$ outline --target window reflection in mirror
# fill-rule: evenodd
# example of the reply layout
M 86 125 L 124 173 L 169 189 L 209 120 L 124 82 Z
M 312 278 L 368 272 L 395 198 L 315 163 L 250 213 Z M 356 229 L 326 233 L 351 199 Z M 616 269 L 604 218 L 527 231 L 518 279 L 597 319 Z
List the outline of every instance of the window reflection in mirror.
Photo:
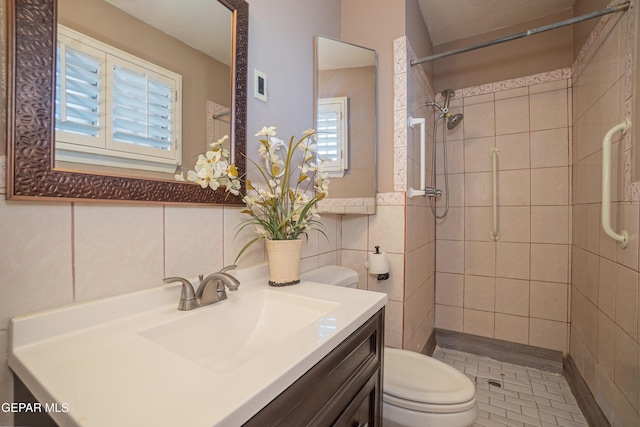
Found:
M 108 0 L 58 0 L 58 23 L 90 41 L 91 49 L 98 43 L 110 52 L 100 61 L 102 76 L 88 93 L 76 88 L 69 102 L 56 101 L 56 116 L 71 103 L 80 104 L 84 112 L 69 120 L 76 123 L 94 119 L 101 143 L 92 138 L 88 145 L 69 144 L 69 129 L 65 130 L 59 121 L 56 127 L 56 169 L 113 175 L 152 178 L 173 181 L 176 171 L 192 169 L 199 153 L 206 151 L 209 143 L 231 133 L 231 57 L 232 13 L 218 1 L 193 2 Z M 60 36 L 57 49 L 78 48 L 83 43 Z M 85 104 L 95 91 L 97 106 Z M 70 89 L 57 76 L 56 87 Z M 134 82 L 134 73 L 144 81 L 138 88 Z M 150 96 L 158 98 L 158 102 L 146 103 Z M 118 92 L 113 82 L 120 82 L 122 90 Z M 78 89 L 83 100 L 78 101 Z M 149 90 L 149 81 L 155 89 Z M 119 118 L 113 113 L 122 113 Z
M 315 127 L 319 130 L 318 145 L 319 152 L 325 152 L 332 160 L 330 169 L 331 179 L 329 198 L 322 202 L 320 210 L 325 212 L 375 214 L 376 180 L 376 52 L 370 49 L 324 37 L 316 37 L 315 44 Z M 344 120 L 346 127 L 340 133 L 340 119 Z M 341 104 L 333 109 L 330 104 Z M 344 113 L 337 112 L 344 108 Z

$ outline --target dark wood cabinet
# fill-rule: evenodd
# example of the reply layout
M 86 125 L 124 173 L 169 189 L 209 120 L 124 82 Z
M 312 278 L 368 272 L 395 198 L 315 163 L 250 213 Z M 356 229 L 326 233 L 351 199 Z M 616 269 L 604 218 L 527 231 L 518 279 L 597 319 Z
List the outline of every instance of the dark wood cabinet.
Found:
M 378 427 L 382 425 L 382 377 L 384 314 L 384 307 L 324 358 L 247 422 L 245 426 L 249 427 L 282 426 L 303 426 Z

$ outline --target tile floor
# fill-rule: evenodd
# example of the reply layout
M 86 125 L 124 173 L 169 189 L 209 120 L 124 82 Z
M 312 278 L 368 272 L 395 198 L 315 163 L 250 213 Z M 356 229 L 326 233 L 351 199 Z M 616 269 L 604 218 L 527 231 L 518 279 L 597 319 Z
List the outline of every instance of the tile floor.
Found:
M 579 408 L 565 379 L 560 375 L 535 369 L 497 361 L 490 358 L 437 347 L 433 356 L 466 374 L 476 385 L 479 415 L 474 426 L 491 427 L 549 427 L 553 426 L 574 427 L 587 427 L 588 425 Z

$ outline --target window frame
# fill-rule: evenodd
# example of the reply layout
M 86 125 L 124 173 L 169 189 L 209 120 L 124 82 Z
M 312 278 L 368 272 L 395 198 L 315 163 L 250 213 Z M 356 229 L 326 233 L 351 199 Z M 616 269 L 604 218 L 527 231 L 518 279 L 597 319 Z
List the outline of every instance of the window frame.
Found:
M 60 49 L 61 42 L 79 51 L 91 55 L 96 52 L 101 52 L 101 77 L 104 83 L 100 85 L 100 103 L 99 136 L 95 138 L 62 130 L 55 129 L 56 160 L 77 163 L 123 168 L 129 168 L 159 172 L 172 173 L 182 164 L 182 76 L 178 74 L 78 32 L 62 25 L 58 25 L 58 49 Z M 173 91 L 171 111 L 171 136 L 170 149 L 166 150 L 138 145 L 114 140 L 112 124 L 113 92 L 113 64 L 125 64 L 136 69 L 131 71 L 148 73 L 150 77 L 168 84 Z

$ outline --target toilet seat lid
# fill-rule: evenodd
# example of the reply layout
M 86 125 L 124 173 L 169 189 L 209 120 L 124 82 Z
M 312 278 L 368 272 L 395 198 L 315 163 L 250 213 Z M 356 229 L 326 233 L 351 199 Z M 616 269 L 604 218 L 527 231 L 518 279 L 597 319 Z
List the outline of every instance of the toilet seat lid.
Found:
M 384 348 L 384 382 L 383 389 L 385 394 L 404 400 L 427 404 L 444 405 L 455 405 L 465 403 L 475 403 L 475 387 L 469 378 L 454 368 L 434 358 L 410 351 L 391 348 Z

